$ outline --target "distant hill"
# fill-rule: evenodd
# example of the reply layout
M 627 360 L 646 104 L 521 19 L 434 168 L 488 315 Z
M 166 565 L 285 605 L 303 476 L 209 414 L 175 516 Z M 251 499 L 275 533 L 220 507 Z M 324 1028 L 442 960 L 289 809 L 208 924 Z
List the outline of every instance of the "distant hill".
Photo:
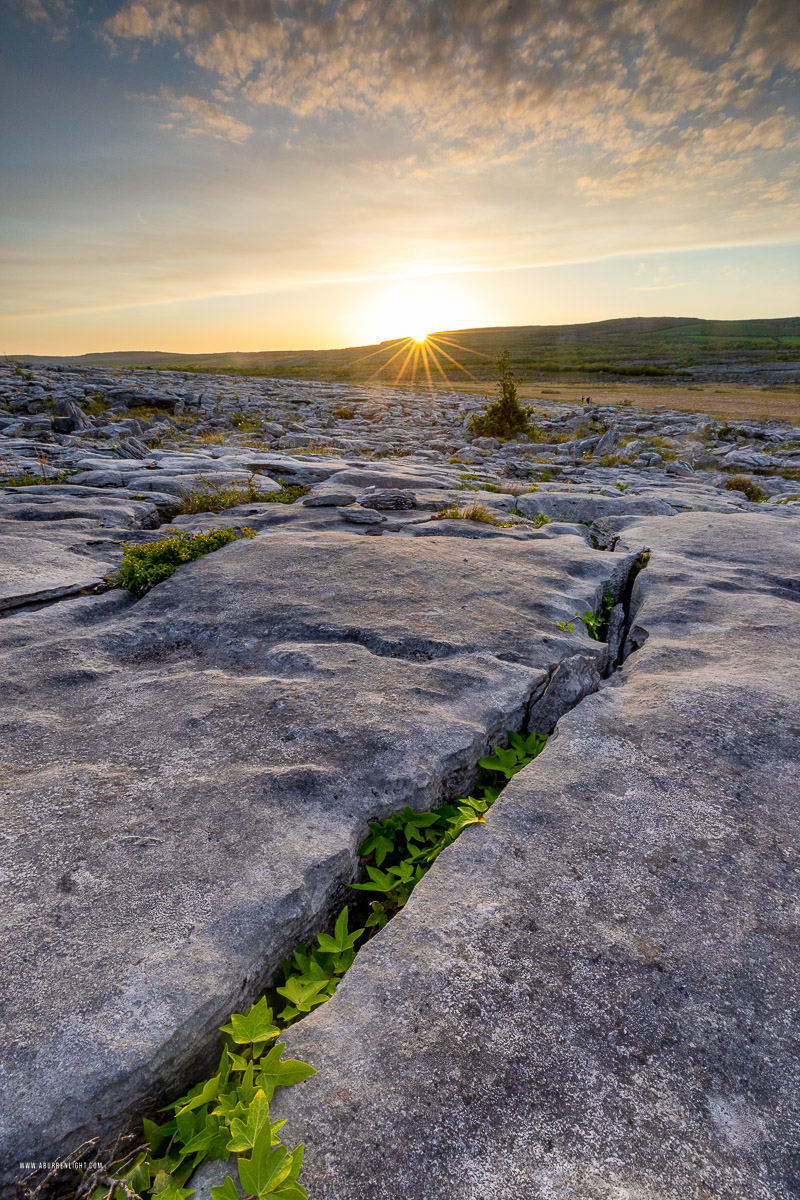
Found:
M 568 379 L 661 378 L 665 380 L 738 380 L 745 382 L 800 382 L 800 317 L 730 321 L 713 321 L 687 317 L 641 318 L 637 317 L 570 325 L 493 327 L 445 331 L 432 337 L 480 381 L 494 378 L 496 356 L 507 347 L 516 376 L 523 381 L 556 375 Z M 372 345 L 340 349 L 199 353 L 131 351 L 86 354 L 67 358 L 28 356 L 23 361 L 57 363 L 82 366 L 154 368 L 341 381 L 363 382 L 373 376 L 390 383 L 397 368 L 388 364 L 400 344 L 395 340 Z M 453 382 L 462 374 L 442 358 Z

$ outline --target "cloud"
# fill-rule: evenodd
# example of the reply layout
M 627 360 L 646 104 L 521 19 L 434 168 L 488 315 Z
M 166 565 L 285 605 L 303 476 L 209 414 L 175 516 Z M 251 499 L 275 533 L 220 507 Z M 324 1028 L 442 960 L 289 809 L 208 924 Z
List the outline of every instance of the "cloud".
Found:
M 238 144 L 245 142 L 253 132 L 253 128 L 226 111 L 216 102 L 187 94 L 178 94 L 167 88 L 162 88 L 160 99 L 167 102 L 169 109 L 163 128 L 178 128 L 187 136 L 206 134 Z
M 302 118 L 337 113 L 368 119 L 406 118 L 424 136 L 443 143 L 492 131 L 499 144 L 523 133 L 547 143 L 561 136 L 607 148 L 638 141 L 650 129 L 664 129 L 685 113 L 714 117 L 728 104 L 752 111 L 800 62 L 800 35 L 785 3 L 772 0 L 626 0 L 622 3 L 582 0 L 398 0 L 390 5 L 371 0 L 129 0 L 106 22 L 107 35 L 116 40 L 178 41 L 191 62 L 209 71 L 232 96 L 239 91 L 250 103 L 281 107 Z
M 40 24 L 46 28 L 53 40 L 59 41 L 64 39 L 69 31 L 69 20 L 72 14 L 73 6 L 72 0 L 12 0 L 12 5 L 22 10 L 24 16 L 29 20 Z

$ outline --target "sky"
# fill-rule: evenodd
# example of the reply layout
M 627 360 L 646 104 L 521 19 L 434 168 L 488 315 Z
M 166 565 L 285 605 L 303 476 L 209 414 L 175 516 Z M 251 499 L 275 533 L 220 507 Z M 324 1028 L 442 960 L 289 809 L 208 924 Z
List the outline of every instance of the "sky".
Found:
M 559 324 L 645 314 L 737 318 L 800 314 L 800 20 L 787 0 L 94 0 L 0 0 L 0 354 L 62 354 L 131 349 L 201 352 L 361 345 L 423 332 L 491 325 Z

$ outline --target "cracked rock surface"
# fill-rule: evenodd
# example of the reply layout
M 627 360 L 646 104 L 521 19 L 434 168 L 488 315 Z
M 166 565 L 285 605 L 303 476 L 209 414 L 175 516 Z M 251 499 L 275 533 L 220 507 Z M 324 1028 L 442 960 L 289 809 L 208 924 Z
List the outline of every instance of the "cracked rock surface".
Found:
M 0 523 L 0 784 L 4 815 L 0 852 L 4 1044 L 0 1076 L 1 1188 L 11 1187 L 18 1161 L 70 1153 L 86 1136 L 113 1136 L 194 1083 L 217 1057 L 217 1026 L 257 997 L 283 959 L 344 903 L 368 821 L 408 805 L 423 810 L 470 787 L 478 757 L 509 728 L 557 729 L 544 754 L 513 780 L 486 821 L 443 854 L 399 917 L 365 947 L 332 1000 L 286 1035 L 291 1049 L 320 1073 L 280 1098 L 289 1140 L 305 1140 L 311 1200 L 529 1200 L 780 1200 L 800 1193 L 800 1170 L 789 1149 L 797 1133 L 797 1050 L 789 1000 L 798 991 L 791 923 L 798 739 L 796 685 L 800 428 L 763 420 L 723 426 L 702 415 L 563 404 L 541 405 L 536 420 L 548 444 L 472 439 L 466 426 L 482 398 L 279 380 L 0 367 Z M 184 567 L 140 600 L 107 586 L 124 543 L 233 525 L 258 533 Z M 261 491 L 298 484 L 310 490 L 299 504 L 250 501 L 218 513 L 178 514 L 188 489 L 250 482 Z M 590 640 L 577 617 L 611 591 L 608 645 Z M 654 554 L 629 597 L 628 573 L 644 545 Z M 477 501 L 484 520 L 461 520 L 452 509 Z
M 607 648 L 578 632 L 561 636 L 555 623 L 622 583 L 629 557 L 600 555 L 574 535 L 507 542 L 500 573 L 493 543 L 456 539 L 415 540 L 293 528 L 291 521 L 250 541 L 240 541 L 186 566 L 138 602 L 118 590 L 13 613 L 0 623 L 3 797 L 5 1048 L 2 1101 L 3 1141 L 18 1160 L 67 1152 L 88 1135 L 109 1131 L 173 1093 L 215 1053 L 216 1027 L 254 998 L 296 943 L 323 926 L 353 872 L 368 820 L 403 807 L 427 808 L 469 786 L 477 758 L 508 729 L 524 724 L 530 700 L 545 688 L 552 667 L 577 652 L 602 660 Z M 316 515 L 297 506 L 301 523 Z
M 800 1052 L 796 1005 L 800 984 L 797 926 L 798 762 L 800 743 L 795 666 L 789 649 L 800 643 L 800 552 L 771 517 L 689 515 L 642 519 L 623 533 L 627 547 L 650 545 L 653 559 L 635 583 L 633 635 L 641 645 L 619 673 L 565 716 L 541 756 L 512 780 L 481 826 L 471 828 L 442 854 L 403 912 L 363 949 L 332 1000 L 284 1035 L 290 1054 L 314 1063 L 318 1075 L 276 1097 L 273 1114 L 287 1119 L 286 1142 L 306 1141 L 304 1179 L 314 1200 L 405 1200 L 411 1195 L 456 1200 L 604 1200 L 608 1198 L 782 1200 L 800 1193 L 796 1148 L 800 1122 Z M 198 1200 L 226 1170 L 218 1164 L 199 1174 Z

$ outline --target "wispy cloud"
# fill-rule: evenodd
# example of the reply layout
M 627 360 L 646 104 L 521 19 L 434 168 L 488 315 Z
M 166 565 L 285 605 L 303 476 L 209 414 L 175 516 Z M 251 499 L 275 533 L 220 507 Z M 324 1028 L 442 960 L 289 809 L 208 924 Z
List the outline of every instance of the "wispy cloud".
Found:
M 238 144 L 245 142 L 253 132 L 252 127 L 235 117 L 216 102 L 188 94 L 178 94 L 166 87 L 161 90 L 159 99 L 167 104 L 168 112 L 162 128 L 178 128 L 185 136 L 194 136 L 206 134 Z
M 800 25 L 788 0 L 115 0 L 93 10 L 70 0 L 9 0 L 44 35 L 71 30 L 70 53 L 82 42 L 96 75 L 107 72 L 107 49 L 115 55 L 106 93 L 111 106 L 104 142 L 76 110 L 73 132 L 79 171 L 67 162 L 71 146 L 59 140 L 60 176 L 45 153 L 35 182 L 28 167 L 5 182 L 7 304 L 11 311 L 113 307 L 292 288 L 305 284 L 401 274 L 416 262 L 441 271 L 484 271 L 712 246 L 772 243 L 800 236 Z M 690 290 L 691 270 L 677 278 L 638 276 L 634 291 Z M 83 96 L 85 108 L 95 118 L 95 98 Z
M 509 143 L 524 137 L 543 148 L 565 138 L 616 156 L 646 151 L 686 119 L 697 129 L 721 132 L 733 108 L 746 123 L 763 120 L 778 86 L 800 63 L 799 25 L 788 18 L 790 5 L 774 0 L 626 0 L 625 4 L 572 0 L 442 0 L 398 0 L 390 5 L 362 0 L 273 0 L 128 0 L 106 24 L 107 35 L 116 40 L 177 41 L 192 62 L 210 72 L 229 96 L 239 94 L 255 105 L 285 108 L 300 118 L 339 113 L 370 120 L 403 117 L 420 139 L 444 148 L 472 138 L 483 153 L 505 153 Z M 796 132 L 796 118 L 784 114 L 784 122 Z
M 20 8 L 27 19 L 43 26 L 54 40 L 62 40 L 67 36 L 74 7 L 73 0 L 11 0 L 12 6 Z

